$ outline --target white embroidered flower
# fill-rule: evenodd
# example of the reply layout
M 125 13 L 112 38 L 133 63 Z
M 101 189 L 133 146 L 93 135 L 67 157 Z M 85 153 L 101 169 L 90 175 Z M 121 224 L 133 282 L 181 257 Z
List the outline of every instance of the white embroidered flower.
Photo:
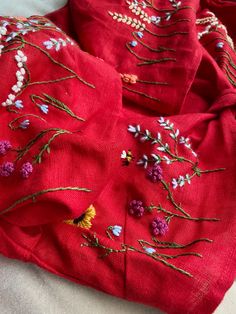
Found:
M 0 45 L 0 57 L 2 53 L 2 51 L 4 48 L 4 46 L 2 45 Z
M 146 169 L 148 165 L 148 160 L 149 162 L 148 156 L 144 154 L 142 158 L 143 159 L 141 159 L 137 161 L 137 165 L 141 165 L 142 166 Z
M 163 144 L 163 146 L 157 147 L 157 151 L 158 150 L 162 152 L 167 152 L 169 150 L 169 146 L 167 142 L 166 144 Z
M 151 156 L 152 156 L 155 163 L 155 164 L 159 164 L 161 161 L 161 160 L 160 156 L 159 156 L 155 154 L 151 154 Z
M 172 180 L 172 185 L 173 189 L 176 189 L 178 187 L 178 183 L 176 179 L 174 177 Z
M 150 139 L 150 136 L 151 134 L 149 130 L 145 130 L 145 134 L 139 139 L 143 142 L 146 141 Z
M 157 251 L 153 248 L 144 247 L 144 249 L 148 254 L 152 254 L 156 252 Z
M 0 29 L 0 39 L 3 35 L 4 37 L 7 33 L 7 28 L 3 26 L 1 26 Z
M 119 237 L 122 231 L 122 226 L 116 225 L 115 226 L 111 226 L 111 230 L 114 236 Z
M 128 129 L 129 132 L 134 134 L 134 137 L 137 137 L 139 134 L 141 130 L 140 125 L 134 126 L 130 125 L 129 124 Z

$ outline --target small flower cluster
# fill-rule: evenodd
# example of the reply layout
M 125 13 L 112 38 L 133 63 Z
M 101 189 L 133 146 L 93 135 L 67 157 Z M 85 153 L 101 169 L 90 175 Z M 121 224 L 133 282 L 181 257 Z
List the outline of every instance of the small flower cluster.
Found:
M 164 16 L 151 16 L 151 21 L 154 25 L 158 25 L 159 24 L 163 21 L 169 21 L 172 17 L 175 12 L 179 9 L 181 5 L 181 1 L 171 0 L 169 0 L 172 6 L 175 10 L 175 11 L 166 12 Z
M 125 24 L 129 25 L 133 28 L 138 29 L 136 30 L 143 31 L 146 27 L 146 25 L 139 20 L 138 21 L 135 17 L 134 19 L 125 15 L 119 14 L 121 13 L 111 12 L 110 11 L 108 12 L 111 17 L 118 22 L 121 22 Z
M 159 236 L 165 235 L 168 231 L 168 225 L 166 220 L 159 217 L 155 217 L 151 222 L 150 226 L 151 230 L 151 232 L 154 236 L 161 235 Z M 148 211 L 148 210 L 144 205 L 142 201 L 138 200 L 133 200 L 129 203 L 129 207 L 128 210 L 130 214 L 131 215 L 139 218 L 143 216 L 145 212 L 145 210 Z
M 188 184 L 191 184 L 191 178 L 189 174 L 186 174 L 185 177 L 181 175 L 177 178 L 179 179 L 173 178 L 172 181 L 172 185 L 175 190 L 178 187 L 183 187 L 187 181 Z
M 148 169 L 147 172 L 147 178 L 154 183 L 158 182 L 158 181 L 162 180 L 162 176 L 163 172 L 162 168 L 159 165 L 155 164 L 154 165 L 154 166 Z
M 8 177 L 12 175 L 15 171 L 15 166 L 13 162 L 7 161 L 0 165 L 0 177 Z M 27 162 L 23 164 L 20 170 L 21 177 L 25 179 L 27 179 L 33 171 L 33 167 L 31 163 L 29 162 Z M 7 140 L 1 140 L 0 143 L 0 156 L 2 156 L 6 155 L 6 153 L 12 149 L 12 144 Z
M 132 74 L 120 74 L 121 76 L 121 80 L 122 78 L 123 82 L 130 84 L 136 84 L 136 83 L 138 79 L 138 77 L 136 75 Z
M 60 47 L 66 47 L 68 42 L 69 43 L 72 45 L 74 45 L 74 44 L 72 40 L 68 38 L 65 40 L 61 38 L 57 39 L 53 38 L 49 38 L 51 39 L 44 42 L 43 43 L 43 44 L 47 50 L 49 50 L 53 48 L 55 48 L 56 51 L 58 51 L 62 48 Z
M 127 1 L 128 6 L 129 4 L 129 9 L 136 15 L 145 22 L 147 22 L 149 24 L 151 23 L 151 19 L 148 15 L 143 9 L 145 9 L 147 5 L 146 4 L 143 0 L 140 4 L 138 1 L 132 1 L 134 2 Z M 141 7 L 142 5 L 142 9 Z
M 0 26 L 0 39 L 1 39 L 3 35 L 4 37 L 7 33 L 7 30 L 6 25 L 4 26 Z
M 15 104 L 17 107 L 17 103 L 19 106 L 19 101 L 18 103 L 14 102 L 17 93 L 20 92 L 23 85 L 24 79 L 24 77 L 26 73 L 24 66 L 24 64 L 27 60 L 27 58 L 21 50 L 17 50 L 17 54 L 15 55 L 15 59 L 17 63 L 17 65 L 19 69 L 17 70 L 16 75 L 17 81 L 15 85 L 13 85 L 12 90 L 15 93 L 13 94 L 9 94 L 7 100 L 1 104 L 5 107 L 7 106 L 10 106 Z

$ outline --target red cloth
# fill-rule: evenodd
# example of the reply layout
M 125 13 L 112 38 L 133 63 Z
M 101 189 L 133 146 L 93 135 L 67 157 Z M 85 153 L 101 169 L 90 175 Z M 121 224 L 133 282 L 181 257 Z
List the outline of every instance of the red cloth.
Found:
M 155 1 L 134 2 L 132 8 L 124 1 L 71 0 L 65 7 L 49 15 L 50 19 L 78 42 L 80 48 L 58 29 L 44 18 L 32 17 L 27 20 L 1 18 L 1 54 L 0 58 L 2 90 L 0 101 L 5 106 L 1 108 L 0 169 L 1 208 L 0 213 L 0 252 L 6 256 L 32 262 L 58 275 L 126 299 L 155 306 L 168 313 L 212 313 L 235 278 L 236 244 L 235 194 L 236 172 L 235 158 L 236 148 L 236 93 L 234 88 L 236 63 L 232 40 L 235 36 L 232 18 L 226 30 L 222 24 L 228 14 L 235 17 L 236 5 L 231 1 L 158 1 L 158 8 L 152 5 Z M 84 123 L 77 118 L 82 116 Z M 209 9 L 217 14 L 209 13 Z

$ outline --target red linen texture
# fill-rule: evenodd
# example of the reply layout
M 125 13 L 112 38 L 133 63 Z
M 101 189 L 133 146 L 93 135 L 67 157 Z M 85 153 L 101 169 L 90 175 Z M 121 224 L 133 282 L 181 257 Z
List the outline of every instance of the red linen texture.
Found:
M 0 17 L 1 110 L 0 119 L 0 252 L 8 257 L 34 263 L 51 272 L 68 279 L 125 299 L 153 306 L 167 313 L 209 314 L 214 311 L 235 279 L 236 251 L 236 221 L 235 217 L 236 153 L 236 59 L 234 50 L 236 5 L 234 1 L 176 1 L 70 0 L 65 7 L 44 17 L 34 16 L 27 18 Z

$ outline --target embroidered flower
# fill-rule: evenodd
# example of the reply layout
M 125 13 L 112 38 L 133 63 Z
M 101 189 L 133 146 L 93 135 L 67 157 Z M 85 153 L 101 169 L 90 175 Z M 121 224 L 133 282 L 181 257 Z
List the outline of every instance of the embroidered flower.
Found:
M 12 162 L 7 162 L 3 163 L 0 167 L 0 176 L 5 177 L 9 177 L 14 171 L 15 170 L 14 165 Z
M 7 151 L 9 151 L 12 147 L 11 143 L 7 140 L 1 140 L 0 143 L 0 155 L 5 155 Z
M 72 220 L 68 220 L 64 221 L 66 224 L 75 225 L 78 227 L 79 227 L 86 229 L 90 229 L 92 226 L 92 222 L 91 224 L 92 219 L 96 216 L 96 211 L 94 206 L 92 205 L 90 205 L 86 211 L 80 216 L 79 217 Z
M 2 53 L 2 51 L 4 48 L 4 46 L 2 45 L 0 45 L 0 57 Z
M 151 223 L 151 229 L 152 233 L 154 236 L 161 235 L 161 236 L 166 234 L 168 231 L 168 225 L 166 221 L 167 220 L 161 219 L 163 218 L 156 217 L 156 219 L 155 217 Z
M 38 105 L 41 110 L 44 114 L 48 114 L 49 108 L 48 110 L 48 105 L 44 104 L 40 105 Z
M 152 254 L 156 252 L 157 251 L 153 248 L 150 248 L 144 247 L 145 252 L 149 254 Z
M 122 231 L 122 226 L 114 225 L 116 226 L 112 226 L 108 227 L 112 232 L 114 236 L 119 237 Z
M 132 153 L 129 149 L 128 151 L 123 150 L 121 154 L 121 159 L 123 159 L 123 164 L 127 166 L 131 163 L 134 158 Z
M 122 79 L 125 83 L 134 84 L 137 82 L 138 78 L 136 75 L 132 74 L 121 74 L 121 77 Z
M 33 171 L 33 167 L 31 163 L 29 162 L 27 162 L 23 164 L 21 169 L 20 172 L 22 176 L 22 178 L 26 179 L 30 176 Z
M 7 28 L 2 26 L 1 28 L 0 26 L 0 37 L 1 39 L 2 35 L 6 35 L 7 33 Z
M 24 107 L 22 100 L 18 100 L 16 101 L 15 102 L 15 107 L 18 109 L 23 109 Z
M 143 32 L 140 31 L 136 33 L 138 37 L 142 39 L 144 35 Z
M 142 166 L 146 169 L 148 165 L 149 160 L 147 155 L 144 154 L 142 158 L 139 160 L 138 159 L 137 165 L 141 165 Z
M 158 181 L 162 180 L 162 173 L 163 173 L 162 169 L 159 165 L 155 164 L 153 167 L 148 169 L 147 171 L 147 175 L 148 179 L 154 183 L 158 182 Z
M 145 209 L 143 205 L 143 202 L 138 200 L 132 200 L 129 205 L 129 213 L 134 216 L 139 217 L 143 216 L 143 215 L 145 211 Z
M 128 126 L 128 130 L 130 133 L 134 133 L 134 137 L 137 137 L 139 135 L 141 128 L 140 130 L 140 125 L 134 126 L 130 125 Z
M 224 47 L 224 43 L 223 42 L 219 42 L 216 44 L 216 48 L 221 49 Z
M 19 128 L 24 129 L 24 130 L 28 128 L 30 124 L 30 121 L 27 119 L 25 120 L 24 121 L 20 123 Z
M 136 47 L 138 44 L 138 42 L 133 40 L 134 41 L 132 41 L 129 43 L 131 47 Z
M 161 22 L 161 17 L 157 16 L 151 16 L 151 19 L 152 23 L 157 25 L 158 24 Z

